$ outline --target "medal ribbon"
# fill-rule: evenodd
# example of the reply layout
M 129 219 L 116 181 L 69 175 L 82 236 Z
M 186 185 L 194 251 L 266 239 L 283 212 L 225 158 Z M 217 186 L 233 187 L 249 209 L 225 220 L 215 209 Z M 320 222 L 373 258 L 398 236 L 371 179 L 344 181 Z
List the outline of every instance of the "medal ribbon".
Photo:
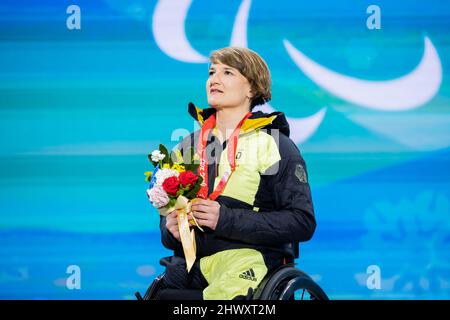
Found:
M 216 117 L 214 113 L 205 121 L 201 129 L 199 143 L 198 141 L 197 153 L 200 158 L 200 164 L 198 170 L 199 175 L 203 178 L 200 189 L 197 196 L 198 198 L 207 199 L 208 197 L 208 164 L 206 154 L 206 149 L 207 139 L 211 130 L 215 127 L 216 121 Z M 234 171 L 236 167 L 236 152 L 238 139 L 241 128 L 244 122 L 252 113 L 249 111 L 239 123 L 228 140 L 229 142 L 227 147 L 228 149 L 227 155 L 230 168 L 221 178 L 219 183 L 208 199 L 214 200 L 219 196 L 225 187 L 231 175 Z

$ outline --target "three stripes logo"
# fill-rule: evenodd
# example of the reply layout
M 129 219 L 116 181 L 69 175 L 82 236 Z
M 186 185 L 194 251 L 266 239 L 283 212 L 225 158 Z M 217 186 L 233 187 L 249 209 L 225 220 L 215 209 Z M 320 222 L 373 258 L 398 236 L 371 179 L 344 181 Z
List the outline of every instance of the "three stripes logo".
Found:
M 250 268 L 250 269 L 240 274 L 239 277 L 243 279 L 254 281 L 256 282 L 257 281 L 257 277 L 256 279 L 255 274 L 252 268 Z

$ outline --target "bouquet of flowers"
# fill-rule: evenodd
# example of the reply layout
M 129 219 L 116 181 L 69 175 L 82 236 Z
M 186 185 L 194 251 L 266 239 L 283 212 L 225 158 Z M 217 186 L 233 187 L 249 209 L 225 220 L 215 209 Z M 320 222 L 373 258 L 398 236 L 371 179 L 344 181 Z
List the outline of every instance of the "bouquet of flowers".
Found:
M 150 201 L 153 206 L 158 209 L 160 215 L 164 216 L 176 209 L 180 236 L 184 251 L 188 272 L 190 270 L 196 258 L 195 236 L 194 229 L 190 230 L 190 226 L 196 226 L 203 231 L 203 230 L 197 223 L 191 211 L 191 204 L 195 199 L 202 183 L 202 177 L 196 174 L 199 164 L 194 163 L 195 157 L 193 149 L 188 150 L 191 160 L 189 163 L 185 163 L 180 151 L 176 150 L 170 157 L 168 150 L 164 145 L 160 144 L 158 149 L 147 156 L 154 167 L 153 171 L 144 172 L 146 179 L 150 184 L 147 190 L 147 194 Z M 172 158 L 176 158 L 175 162 Z

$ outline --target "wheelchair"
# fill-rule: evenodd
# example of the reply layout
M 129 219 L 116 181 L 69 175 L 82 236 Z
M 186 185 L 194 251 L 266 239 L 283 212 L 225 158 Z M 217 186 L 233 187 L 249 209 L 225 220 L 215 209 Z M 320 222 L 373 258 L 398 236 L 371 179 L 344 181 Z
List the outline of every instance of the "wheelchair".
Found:
M 294 258 L 283 258 L 283 264 L 266 275 L 254 292 L 251 288 L 244 300 L 328 300 L 329 298 L 319 285 L 308 275 L 295 267 L 294 260 L 299 257 L 299 247 L 298 243 L 288 244 L 294 252 Z M 149 287 L 143 296 L 138 292 L 134 293 L 138 300 L 158 300 L 164 291 L 166 299 L 170 299 L 177 300 L 181 297 L 197 297 L 191 299 L 194 300 L 201 296 L 201 290 L 181 289 L 176 289 L 162 288 L 164 272 L 157 277 Z

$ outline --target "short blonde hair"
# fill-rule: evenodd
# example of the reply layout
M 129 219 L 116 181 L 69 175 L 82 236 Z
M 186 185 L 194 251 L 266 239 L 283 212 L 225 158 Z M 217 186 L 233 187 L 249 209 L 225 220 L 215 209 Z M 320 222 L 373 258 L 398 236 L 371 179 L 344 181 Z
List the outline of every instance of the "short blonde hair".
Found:
M 250 102 L 250 109 L 252 109 L 256 106 L 262 104 L 271 100 L 271 76 L 267 64 L 260 55 L 250 49 L 238 47 L 225 47 L 212 52 L 209 59 L 210 59 L 211 63 L 223 63 L 236 69 L 248 80 L 251 87 L 251 92 L 253 96 Z

